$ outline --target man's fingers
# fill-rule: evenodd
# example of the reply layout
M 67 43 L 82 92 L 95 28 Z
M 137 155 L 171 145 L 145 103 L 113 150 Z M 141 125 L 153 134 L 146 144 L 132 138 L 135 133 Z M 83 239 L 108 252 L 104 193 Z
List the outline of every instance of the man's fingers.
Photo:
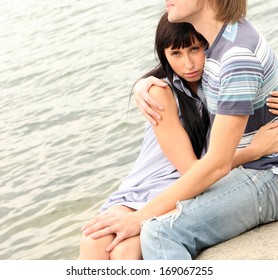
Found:
M 96 223 L 96 219 L 94 219 L 90 221 L 85 224 L 85 225 L 81 227 L 81 231 L 83 231 L 90 227 Z
M 94 232 L 89 236 L 93 239 L 98 239 L 105 236 L 112 234 L 113 234 L 113 232 L 110 227 L 105 227 L 107 228 L 104 228 L 95 232 Z
M 135 101 L 137 102 L 137 106 L 145 118 L 147 118 L 148 121 L 154 125 L 158 124 L 157 123 L 156 119 L 159 120 L 161 119 L 161 117 L 157 112 L 147 105 L 147 103 L 142 100 L 138 100 L 140 101 Z
M 262 126 L 259 130 L 263 132 L 264 131 L 270 130 L 278 127 L 278 121 L 274 122 L 271 122 L 266 124 Z
M 112 243 L 109 244 L 106 249 L 107 252 L 111 252 L 123 239 L 119 238 L 121 237 L 116 236 L 112 242 Z
M 155 126 L 156 124 L 157 126 L 157 121 L 150 115 L 140 108 L 140 110 L 143 115 L 151 124 Z
M 270 125 L 269 128 L 272 129 L 277 128 L 278 126 L 278 121 L 276 121 L 269 124 Z
M 149 80 L 147 80 L 150 86 L 155 85 L 162 87 L 166 87 L 167 85 L 167 83 L 162 80 L 157 78 L 153 76 L 152 76 L 147 79 Z

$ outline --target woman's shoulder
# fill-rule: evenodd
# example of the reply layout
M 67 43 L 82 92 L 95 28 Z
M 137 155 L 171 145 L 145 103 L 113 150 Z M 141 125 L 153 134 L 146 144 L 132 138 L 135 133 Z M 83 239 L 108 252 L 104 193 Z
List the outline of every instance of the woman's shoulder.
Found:
M 161 87 L 154 85 L 150 88 L 149 93 L 155 100 L 156 100 L 164 106 L 169 105 L 175 105 L 176 107 L 176 102 L 174 94 L 172 90 L 168 85 L 165 87 Z
M 158 101 L 163 100 L 167 101 L 168 100 L 173 100 L 175 99 L 174 94 L 172 90 L 168 84 L 166 87 L 161 87 L 154 85 L 150 88 L 149 93 L 150 95 Z

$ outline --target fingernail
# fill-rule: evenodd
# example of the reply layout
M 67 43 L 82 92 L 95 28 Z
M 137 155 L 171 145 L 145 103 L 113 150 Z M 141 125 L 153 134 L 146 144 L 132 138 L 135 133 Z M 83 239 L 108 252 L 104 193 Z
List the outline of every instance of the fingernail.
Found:
M 163 107 L 161 106 L 158 107 L 159 110 L 163 110 Z

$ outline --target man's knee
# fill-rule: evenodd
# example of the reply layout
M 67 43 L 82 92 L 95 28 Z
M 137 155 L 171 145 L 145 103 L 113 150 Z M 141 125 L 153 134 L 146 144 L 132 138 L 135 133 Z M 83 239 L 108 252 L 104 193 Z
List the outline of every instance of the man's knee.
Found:
M 161 226 L 160 222 L 156 219 L 158 218 L 152 218 L 152 219 L 145 221 L 141 229 L 140 238 L 141 246 L 145 246 L 145 244 L 151 243 L 154 238 L 157 238 L 160 226 Z
M 180 209 L 177 207 L 176 209 L 168 213 L 158 217 L 155 217 L 145 221 L 142 226 L 141 232 L 140 237 L 141 235 L 141 241 L 142 239 L 146 240 L 149 240 L 157 237 L 161 231 L 171 232 L 172 225 L 179 216 L 180 214 Z

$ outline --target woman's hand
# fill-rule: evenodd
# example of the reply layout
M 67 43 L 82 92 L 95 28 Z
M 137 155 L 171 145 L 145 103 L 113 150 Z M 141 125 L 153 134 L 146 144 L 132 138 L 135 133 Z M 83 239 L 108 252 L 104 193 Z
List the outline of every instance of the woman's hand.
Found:
M 141 221 L 137 211 L 133 212 L 129 212 L 121 210 L 114 211 L 106 211 L 99 215 L 84 226 L 81 229 L 85 235 L 90 235 L 93 239 L 97 239 L 108 235 L 115 234 L 116 236 L 110 245 L 106 249 L 107 253 L 111 251 L 123 240 L 130 237 L 135 236 L 140 234 L 141 228 Z
M 161 120 L 161 116 L 154 110 L 153 110 L 150 106 L 159 110 L 163 110 L 163 106 L 150 96 L 148 92 L 152 85 L 156 85 L 162 87 L 168 86 L 167 85 L 167 84 L 161 80 L 152 76 L 150 76 L 150 77 L 142 79 L 141 79 L 137 82 L 133 88 L 133 90 L 135 97 L 136 104 L 145 118 L 151 123 L 155 126 L 157 124 L 157 120 Z
M 274 153 L 278 153 L 278 121 L 275 122 L 269 123 L 261 127 L 254 136 L 249 146 L 253 148 L 252 149 L 258 153 L 258 158 L 262 157 L 263 156 L 270 155 Z
M 269 107 L 269 111 L 273 114 L 278 115 L 278 91 L 274 91 L 270 94 L 272 95 L 267 99 L 267 106 Z

